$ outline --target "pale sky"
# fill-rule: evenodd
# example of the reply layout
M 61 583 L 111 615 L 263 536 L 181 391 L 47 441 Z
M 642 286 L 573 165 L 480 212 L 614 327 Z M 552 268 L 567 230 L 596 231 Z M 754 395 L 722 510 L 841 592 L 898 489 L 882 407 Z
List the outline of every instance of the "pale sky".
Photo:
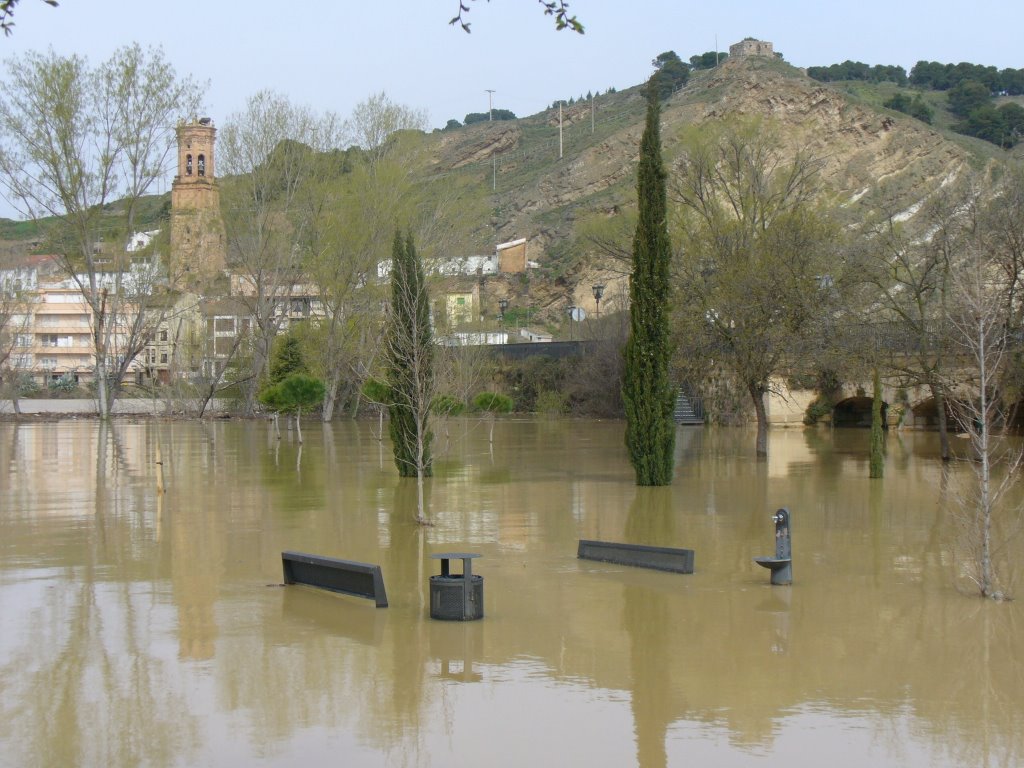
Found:
M 426 110 L 432 127 L 442 127 L 448 119 L 488 110 L 488 89 L 494 89 L 493 105 L 525 116 L 544 110 L 554 100 L 639 84 L 651 74 L 651 59 L 672 49 L 685 61 L 694 54 L 727 46 L 747 36 L 768 40 L 795 66 L 825 65 L 851 59 L 873 64 L 900 64 L 908 70 L 920 59 L 1024 68 L 1024 0 L 978 0 L 968 3 L 945 0 L 860 0 L 856 2 L 793 0 L 571 0 L 570 9 L 586 25 L 586 35 L 557 31 L 536 0 L 475 0 L 467 17 L 473 27 L 470 35 L 446 23 L 457 12 L 458 0 L 117 0 L 64 0 L 54 9 L 37 0 L 19 0 L 13 36 L 0 40 L 5 59 L 17 58 L 22 51 L 54 48 L 59 54 L 81 53 L 97 64 L 123 44 L 160 45 L 179 73 L 209 82 L 204 112 L 222 126 L 258 90 L 272 88 L 299 104 L 347 117 L 356 103 L 383 90 L 396 102 Z M 0 200 L 0 216 L 14 215 Z

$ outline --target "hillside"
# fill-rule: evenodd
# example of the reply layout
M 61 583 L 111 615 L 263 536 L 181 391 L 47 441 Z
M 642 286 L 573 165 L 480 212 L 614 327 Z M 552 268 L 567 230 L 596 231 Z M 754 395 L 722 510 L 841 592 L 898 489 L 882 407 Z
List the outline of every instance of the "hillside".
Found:
M 424 136 L 426 177 L 450 181 L 448 187 L 459 189 L 468 215 L 475 218 L 469 249 L 478 254 L 492 251 L 495 244 L 520 237 L 529 237 L 529 258 L 542 265 L 526 279 L 489 278 L 494 295 L 509 296 L 512 307 L 533 307 L 535 315 L 557 324 L 569 305 L 593 308 L 590 286 L 597 281 L 608 284 L 603 306 L 613 310 L 626 294 L 624 271 L 579 236 L 582 223 L 598 218 L 626 223 L 635 201 L 635 168 L 645 109 L 640 85 L 563 108 L 561 139 L 557 108 L 521 119 L 480 123 Z M 761 116 L 774 122 L 790 152 L 805 146 L 826 159 L 824 178 L 832 194 L 855 217 L 875 204 L 882 191 L 911 222 L 921 200 L 966 169 L 1007 162 L 1013 155 L 982 141 L 958 135 L 948 129 L 948 115 L 938 109 L 935 127 L 880 106 L 894 87 L 890 84 L 821 83 L 779 60 L 763 58 L 729 59 L 716 69 L 693 72 L 688 84 L 664 103 L 662 136 L 666 163 L 671 170 L 681 151 L 681 137 L 685 129 L 732 115 Z M 0 223 L 0 239 L 14 240 L 32 236 L 23 224 Z M 162 212 L 163 200 L 155 197 L 146 211 L 153 220 Z M 472 212 L 490 209 L 490 217 Z
M 626 292 L 621 266 L 607 261 L 584 239 L 577 239 L 578 224 L 592 217 L 622 218 L 635 203 L 635 169 L 645 105 L 640 87 L 595 98 L 593 124 L 590 103 L 579 103 L 563 111 L 563 158 L 559 159 L 558 110 L 550 110 L 521 120 L 477 125 L 434 135 L 434 174 L 474 174 L 493 199 L 493 219 L 480 227 L 479 242 L 499 242 L 517 237 L 530 237 L 530 258 L 542 263 L 541 273 L 529 281 L 529 295 L 515 297 L 551 314 L 570 305 L 593 307 L 590 287 L 595 281 L 608 284 L 605 306 L 611 309 Z M 662 137 L 666 164 L 671 168 L 681 152 L 681 136 L 686 128 L 733 115 L 760 116 L 775 122 L 789 152 L 805 146 L 825 159 L 824 179 L 832 194 L 855 218 L 876 204 L 882 191 L 909 222 L 923 199 L 966 169 L 1007 162 L 1011 155 L 985 142 L 958 135 L 940 125 L 932 127 L 906 115 L 880 107 L 886 95 L 863 86 L 856 90 L 845 84 L 822 84 L 777 59 L 730 59 L 717 69 L 695 72 L 687 85 L 664 104 Z M 509 284 L 508 291 L 524 293 L 522 284 Z
M 18 257 L 41 248 L 45 253 L 45 228 L 52 219 L 42 219 L 38 221 L 27 220 L 23 221 L 0 218 L 0 256 L 9 256 Z M 140 198 L 137 213 L 138 229 L 144 231 L 159 228 L 162 221 L 168 216 L 170 208 L 170 192 L 159 195 L 150 195 Z M 122 210 L 121 204 L 115 203 L 104 208 L 105 213 Z

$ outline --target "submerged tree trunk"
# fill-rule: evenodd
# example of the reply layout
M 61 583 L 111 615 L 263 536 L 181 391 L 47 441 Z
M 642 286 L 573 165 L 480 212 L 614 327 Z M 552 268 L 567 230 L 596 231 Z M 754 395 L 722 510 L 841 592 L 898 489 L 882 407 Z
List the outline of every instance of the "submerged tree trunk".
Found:
M 986 597 L 993 597 L 995 593 L 995 581 L 992 560 L 992 532 L 993 498 L 991 483 L 989 428 L 985 418 L 988 412 L 987 393 L 981 388 L 981 404 L 980 411 L 983 415 L 975 435 L 976 451 L 980 458 L 979 481 L 979 512 L 981 516 L 980 569 L 980 593 Z
M 932 382 L 929 386 L 937 409 L 937 415 L 939 432 L 941 457 L 942 461 L 949 461 L 951 457 L 945 394 L 941 386 Z
M 335 371 L 330 374 L 327 383 L 327 393 L 323 402 L 321 422 L 327 423 L 332 420 L 338 391 L 341 377 L 340 372 Z
M 759 457 L 767 457 L 767 432 L 768 428 L 767 413 L 764 400 L 765 390 L 764 386 L 756 382 L 752 382 L 748 384 L 748 391 L 751 396 L 755 410 L 757 426 L 756 445 L 756 455 Z
M 882 397 L 879 371 L 876 366 L 873 371 L 873 390 L 869 477 L 874 478 L 882 478 L 884 473 L 884 445 L 882 415 Z
M 97 393 L 98 415 L 103 420 L 109 418 L 110 411 L 108 397 L 108 384 L 105 373 L 102 369 L 102 364 L 97 356 L 96 377 Z
M 213 382 L 208 388 L 200 400 L 200 405 L 198 409 L 197 417 L 202 419 L 206 409 L 214 396 L 216 387 L 216 382 Z
M 426 472 L 422 471 L 416 472 L 417 492 L 417 511 L 415 521 L 420 525 L 429 525 L 429 519 L 426 513 L 425 505 L 424 478 Z M 417 467 L 423 467 L 426 453 L 426 446 L 424 430 L 417 429 L 416 441 L 417 461 Z

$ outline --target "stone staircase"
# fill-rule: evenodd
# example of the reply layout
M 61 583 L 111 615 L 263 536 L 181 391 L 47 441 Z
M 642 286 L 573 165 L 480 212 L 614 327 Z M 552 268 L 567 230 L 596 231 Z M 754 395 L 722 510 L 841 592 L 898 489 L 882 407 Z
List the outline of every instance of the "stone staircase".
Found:
M 680 387 L 677 393 L 674 410 L 674 419 L 676 424 L 681 425 L 704 425 L 704 420 L 703 410 L 699 399 L 687 394 L 684 387 Z

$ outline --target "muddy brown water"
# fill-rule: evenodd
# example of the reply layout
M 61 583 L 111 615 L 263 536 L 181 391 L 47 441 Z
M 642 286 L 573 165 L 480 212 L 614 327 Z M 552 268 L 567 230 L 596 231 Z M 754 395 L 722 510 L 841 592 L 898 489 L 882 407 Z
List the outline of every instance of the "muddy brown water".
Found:
M 1016 766 L 1024 764 L 1024 602 L 993 603 L 965 595 L 962 537 L 950 508 L 969 465 L 941 466 L 933 433 L 889 434 L 885 480 L 867 480 L 867 431 L 773 430 L 768 461 L 755 461 L 750 430 L 679 428 L 676 481 L 665 489 L 637 489 L 623 446 L 623 423 L 539 419 L 499 421 L 490 445 L 487 426 L 467 418 L 438 429 L 436 475 L 427 485 L 431 528 L 414 525 L 415 483 L 398 479 L 386 442 L 377 442 L 374 423 L 308 424 L 301 449 L 289 431 L 279 443 L 263 422 L 1 423 L 0 433 L 0 766 L 566 766 Z M 280 552 L 290 549 L 381 564 L 391 607 L 301 587 L 281 587 Z M 477 551 L 474 571 L 484 576 L 486 617 L 477 623 L 447 623 L 428 619 L 428 580 L 440 551 Z M 696 573 L 679 575 L 576 560 L 579 538 L 685 547 L 696 550 Z M 793 513 L 794 585 L 774 588 L 753 557 L 773 554 L 772 511 L 784 505 Z M 1023 543 L 1018 536 L 999 552 L 1006 586 L 1019 592 Z M 168 491 L 155 493 L 158 443 Z

